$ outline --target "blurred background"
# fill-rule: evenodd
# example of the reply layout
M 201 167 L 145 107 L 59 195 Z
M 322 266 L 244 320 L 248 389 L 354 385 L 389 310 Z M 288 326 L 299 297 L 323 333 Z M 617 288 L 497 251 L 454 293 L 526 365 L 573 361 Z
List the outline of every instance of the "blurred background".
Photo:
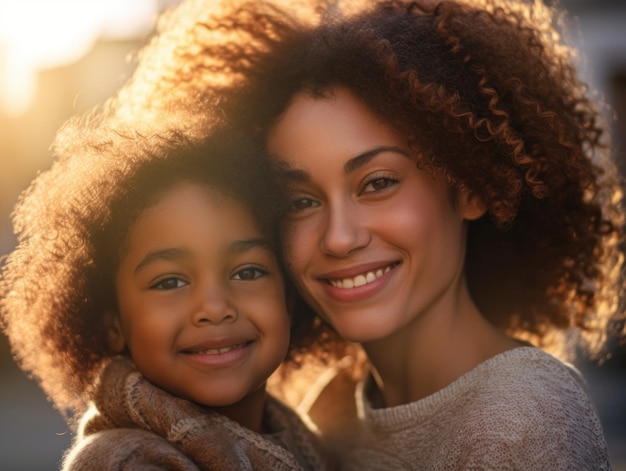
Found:
M 0 0 L 0 256 L 9 252 L 15 243 L 10 222 L 10 213 L 19 195 L 39 171 L 47 169 L 51 163 L 49 148 L 55 132 L 72 114 L 84 112 L 113 94 L 133 72 L 133 55 L 150 36 L 157 14 L 180 0 L 112 0 L 92 2 L 81 0 Z M 58 469 L 61 456 L 73 437 L 64 422 L 35 384 L 14 365 L 5 337 L 0 335 L 0 470 L 51 471 Z M 572 43 L 581 50 L 581 59 L 578 65 L 585 80 L 607 101 L 618 118 L 612 125 L 617 158 L 621 170 L 626 170 L 626 0 L 561 0 L 560 4 L 568 13 Z M 588 381 L 606 433 L 614 470 L 626 471 L 626 350 L 613 341 L 613 357 L 600 365 L 580 359 L 578 363 Z

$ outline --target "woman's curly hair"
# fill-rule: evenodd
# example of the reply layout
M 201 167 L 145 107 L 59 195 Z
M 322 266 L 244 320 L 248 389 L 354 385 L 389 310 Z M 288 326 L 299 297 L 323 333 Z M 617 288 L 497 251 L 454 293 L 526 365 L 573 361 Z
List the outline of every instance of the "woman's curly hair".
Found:
M 489 211 L 483 218 L 469 223 L 466 272 L 471 293 L 483 314 L 503 331 L 559 352 L 568 338 L 580 339 L 591 354 L 600 356 L 610 327 L 622 323 L 622 183 L 611 160 L 609 140 L 599 112 L 572 64 L 575 53 L 562 39 L 560 18 L 555 9 L 527 0 L 390 1 L 350 0 L 188 0 L 161 18 L 158 32 L 140 53 L 137 70 L 126 86 L 105 107 L 102 122 L 72 123 L 57 138 L 56 151 L 60 158 L 51 171 L 41 175 L 22 199 L 15 216 L 21 244 L 4 265 L 3 320 L 20 363 L 42 381 L 45 389 L 61 407 L 82 401 L 98 367 L 109 352 L 97 323 L 85 328 L 91 337 L 77 338 L 79 316 L 93 308 L 84 276 L 96 263 L 85 236 L 83 217 L 105 225 L 107 213 L 88 202 L 105 200 L 143 160 L 166 156 L 183 134 L 190 142 L 199 143 L 223 119 L 262 146 L 268 131 L 299 92 L 326 98 L 335 87 L 346 87 L 389 124 L 404 133 L 425 168 L 483 199 Z M 294 340 L 303 355 L 340 355 L 348 347 L 321 319 L 301 304 L 294 327 Z M 92 181 L 79 196 L 73 178 Z M 119 129 L 132 129 L 141 139 L 127 138 Z M 50 313 L 73 311 L 67 321 Z
M 51 169 L 40 174 L 22 196 L 12 216 L 19 243 L 2 265 L 0 312 L 3 327 L 10 341 L 15 358 L 21 367 L 35 378 L 62 413 L 69 419 L 82 412 L 88 401 L 97 376 L 106 360 L 117 354 L 109 347 L 104 312 L 117 309 L 114 276 L 123 253 L 129 229 L 142 210 L 156 203 L 164 192 L 183 182 L 201 184 L 238 199 L 249 207 L 275 249 L 276 200 L 269 167 L 261 155 L 262 149 L 228 130 L 217 128 L 202 141 L 192 141 L 175 131 L 145 136 L 130 130 L 108 127 L 110 123 L 104 115 L 72 119 L 58 134 L 55 145 L 56 159 Z
M 261 142 L 295 95 L 302 91 L 321 98 L 330 95 L 334 87 L 346 87 L 390 125 L 404 133 L 424 168 L 446 178 L 454 188 L 464 188 L 483 200 L 489 211 L 484 217 L 469 224 L 466 272 L 471 294 L 485 317 L 505 332 L 559 353 L 572 337 L 594 355 L 601 355 L 609 329 L 621 320 L 623 211 L 621 180 L 611 160 L 609 139 L 603 118 L 573 65 L 575 53 L 562 38 L 565 28 L 558 11 L 539 2 L 519 0 L 400 1 L 311 1 L 304 5 L 283 6 L 278 1 L 238 2 L 227 11 L 192 24 L 180 36 L 170 69 L 184 68 L 184 73 L 171 83 L 189 95 L 201 96 L 204 85 L 219 94 L 221 114 Z M 327 338 L 327 347 L 341 346 L 341 342 L 313 313 L 300 312 L 314 331 L 302 332 L 303 338 Z M 216 86 L 215 73 L 226 79 Z

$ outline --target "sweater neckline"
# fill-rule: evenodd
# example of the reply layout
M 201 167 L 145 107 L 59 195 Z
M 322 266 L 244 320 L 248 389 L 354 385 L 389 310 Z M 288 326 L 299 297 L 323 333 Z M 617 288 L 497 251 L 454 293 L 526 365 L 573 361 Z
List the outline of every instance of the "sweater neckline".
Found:
M 475 379 L 504 364 L 509 364 L 520 359 L 543 359 L 547 357 L 554 358 L 551 354 L 533 346 L 520 346 L 498 354 L 484 361 L 452 382 L 442 389 L 420 400 L 396 406 L 376 408 L 370 403 L 366 393 L 373 383 L 373 376 L 368 374 L 357 384 L 356 396 L 359 419 L 374 423 L 376 426 L 396 428 L 406 426 L 406 419 L 410 414 L 413 424 L 428 420 L 442 409 L 447 407 L 450 401 L 465 393 L 468 389 L 476 385 Z

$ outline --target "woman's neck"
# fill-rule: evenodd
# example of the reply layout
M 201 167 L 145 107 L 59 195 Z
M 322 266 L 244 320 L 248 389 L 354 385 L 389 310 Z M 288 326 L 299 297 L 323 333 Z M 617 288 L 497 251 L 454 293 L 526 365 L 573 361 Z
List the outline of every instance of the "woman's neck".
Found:
M 487 359 L 519 345 L 516 341 L 503 335 L 483 317 L 469 295 L 465 282 L 462 279 L 456 291 L 448 293 L 429 309 L 423 312 L 409 324 L 394 334 L 386 338 L 364 344 L 364 348 L 373 367 L 373 373 L 385 406 L 394 406 L 413 402 L 428 396 L 442 389 Z

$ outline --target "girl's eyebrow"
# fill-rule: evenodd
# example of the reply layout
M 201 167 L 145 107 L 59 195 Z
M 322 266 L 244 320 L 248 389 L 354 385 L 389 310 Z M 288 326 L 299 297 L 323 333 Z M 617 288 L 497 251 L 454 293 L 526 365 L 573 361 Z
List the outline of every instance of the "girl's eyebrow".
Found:
M 405 150 L 396 146 L 379 146 L 356 156 L 347 161 L 343 166 L 345 175 L 353 172 L 367 163 L 382 153 L 389 152 L 399 154 L 406 157 L 410 157 L 410 154 Z M 310 181 L 312 176 L 305 170 L 294 168 L 290 166 L 287 162 L 281 160 L 278 166 L 281 173 L 290 180 L 304 182 Z
M 135 268 L 135 274 L 139 271 L 149 265 L 161 260 L 168 261 L 175 260 L 183 258 L 189 254 L 189 250 L 182 248 L 168 248 L 166 249 L 161 249 L 150 251 L 141 261 Z
M 184 248 L 167 248 L 154 250 L 148 253 L 135 268 L 135 273 L 150 265 L 159 261 L 167 261 L 178 260 L 190 256 L 191 250 Z M 246 239 L 236 240 L 229 244 L 226 250 L 226 254 L 234 254 L 243 253 L 258 248 L 274 254 L 274 250 L 269 242 L 262 238 Z
M 274 253 L 274 251 L 270 243 L 266 240 L 262 238 L 254 238 L 250 239 L 235 240 L 228 246 L 227 253 L 241 253 L 258 248 L 269 252 Z

